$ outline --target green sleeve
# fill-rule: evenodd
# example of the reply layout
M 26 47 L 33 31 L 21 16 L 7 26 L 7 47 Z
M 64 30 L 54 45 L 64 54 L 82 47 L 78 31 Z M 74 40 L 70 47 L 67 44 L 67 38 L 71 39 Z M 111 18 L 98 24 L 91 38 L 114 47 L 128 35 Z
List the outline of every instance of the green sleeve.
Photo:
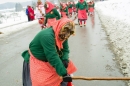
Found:
M 72 8 L 73 6 L 71 3 L 70 7 Z
M 45 23 L 44 24 L 46 25 L 48 17 L 46 15 L 45 17 Z
M 60 10 L 61 12 L 62 8 L 60 5 Z
M 23 52 L 22 55 L 22 56 L 26 62 L 29 62 L 30 55 L 28 51 L 29 50 L 27 50 Z
M 77 12 L 78 12 L 79 7 L 79 3 L 76 4 Z
M 55 40 L 53 36 L 49 36 L 45 35 L 46 36 L 42 36 L 40 39 L 41 44 L 43 47 L 44 52 L 49 63 L 55 68 L 58 75 L 63 76 L 67 74 L 67 71 L 62 62 L 59 56 L 58 55 L 58 54 L 56 50 L 55 44 Z
M 58 21 L 60 18 L 61 18 L 59 13 L 55 8 L 53 11 L 57 18 Z
M 63 56 L 61 57 L 62 61 L 65 60 L 69 61 L 69 51 L 68 40 L 66 40 L 63 44 L 63 50 L 62 48 Z
M 77 2 L 76 6 L 77 10 L 79 8 L 78 4 L 79 5 Z
M 85 1 L 86 6 L 86 10 L 88 10 L 88 5 Z
M 66 12 L 68 16 L 68 8 L 67 6 L 66 9 L 67 12 Z
M 93 5 L 93 9 L 95 6 L 95 2 Z

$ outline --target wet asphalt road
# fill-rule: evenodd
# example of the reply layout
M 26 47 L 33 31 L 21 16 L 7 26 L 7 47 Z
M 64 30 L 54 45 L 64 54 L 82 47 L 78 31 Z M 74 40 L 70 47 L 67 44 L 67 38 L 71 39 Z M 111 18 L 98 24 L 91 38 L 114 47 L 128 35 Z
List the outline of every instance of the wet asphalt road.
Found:
M 95 17 L 89 17 L 86 26 L 80 27 L 77 24 L 76 27 L 76 34 L 75 36 L 71 36 L 69 40 L 70 50 L 70 57 L 74 63 L 77 67 L 78 70 L 74 73 L 75 76 L 98 77 L 106 77 L 119 76 L 123 76 L 120 71 L 115 61 L 113 61 L 114 55 L 109 48 L 106 34 L 104 32 L 97 14 L 95 14 Z M 0 39 L 0 86 L 22 86 L 22 67 L 23 59 L 21 56 L 21 52 L 22 52 L 27 49 L 30 42 L 36 34 L 37 33 L 41 30 L 40 29 L 39 25 L 35 25 L 31 27 L 29 27 L 16 33 L 14 33 L 8 36 L 2 37 Z M 87 81 L 79 80 L 75 80 L 73 81 L 75 86 L 126 86 L 124 81 Z M 76 24 L 77 23 L 76 21 L 78 20 L 75 20 Z M 94 23 L 95 21 L 95 25 Z

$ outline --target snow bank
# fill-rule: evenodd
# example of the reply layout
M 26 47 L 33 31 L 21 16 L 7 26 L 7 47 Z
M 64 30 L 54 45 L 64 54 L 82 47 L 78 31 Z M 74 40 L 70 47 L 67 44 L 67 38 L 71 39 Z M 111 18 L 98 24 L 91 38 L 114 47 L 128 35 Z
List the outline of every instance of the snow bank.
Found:
M 130 5 L 130 0 L 112 0 L 108 1 L 100 2 L 96 3 L 96 4 L 95 8 L 97 12 L 98 13 L 102 23 L 105 28 L 104 28 L 110 41 L 111 47 L 115 54 L 116 54 L 116 58 L 120 65 L 120 67 L 124 75 L 125 76 L 130 77 L 130 9 L 129 11 Z M 130 86 L 130 83 L 127 84 Z
M 22 23 L 8 27 L 1 29 L 0 28 L 0 32 L 4 33 L 2 34 L 0 34 L 0 37 L 2 37 L 10 34 L 18 31 L 23 30 L 30 26 L 34 26 L 34 24 L 38 24 L 38 20 L 35 20 L 33 21 Z

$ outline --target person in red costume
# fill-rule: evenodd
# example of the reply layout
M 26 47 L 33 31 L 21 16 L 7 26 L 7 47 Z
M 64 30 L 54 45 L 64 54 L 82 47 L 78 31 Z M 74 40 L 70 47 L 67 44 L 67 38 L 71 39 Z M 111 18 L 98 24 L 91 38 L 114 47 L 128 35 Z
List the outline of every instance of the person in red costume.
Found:
M 32 7 L 30 6 L 28 6 L 28 9 L 30 20 L 31 21 L 35 20 L 34 19 L 34 11 Z

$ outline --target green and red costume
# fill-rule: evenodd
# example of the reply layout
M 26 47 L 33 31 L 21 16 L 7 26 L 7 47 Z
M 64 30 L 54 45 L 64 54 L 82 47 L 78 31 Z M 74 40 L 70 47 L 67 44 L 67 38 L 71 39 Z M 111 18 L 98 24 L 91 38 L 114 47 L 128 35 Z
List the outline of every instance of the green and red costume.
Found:
M 94 12 L 94 8 L 95 4 L 94 2 L 90 2 L 89 7 L 89 12 L 92 13 Z
M 72 15 L 73 9 L 73 4 L 72 6 L 71 2 L 69 2 L 68 7 L 69 14 Z
M 58 39 L 59 32 L 60 30 L 66 23 L 72 21 L 67 18 L 63 18 L 61 19 L 56 21 L 53 25 L 53 26 L 47 29 L 40 31 L 34 38 L 29 45 L 29 50 L 24 51 L 22 54 L 23 57 L 25 61 L 30 63 L 30 71 L 32 83 L 32 86 L 59 86 L 62 81 L 63 80 L 59 77 L 67 74 L 71 74 L 76 71 L 76 68 L 70 60 L 69 57 L 69 51 L 68 40 L 67 40 L 63 42 Z M 65 60 L 69 62 L 69 64 L 67 68 L 65 68 L 62 62 L 62 61 L 66 61 Z
M 62 3 L 60 8 L 61 16 L 62 17 L 68 17 L 68 8 L 66 4 L 64 3 Z
M 46 26 L 48 27 L 52 26 L 52 23 L 59 19 L 60 19 L 60 14 L 59 13 L 52 3 L 48 2 L 46 2 L 48 6 L 49 7 L 45 9 L 46 14 L 45 17 L 46 17 L 45 22 Z
M 76 4 L 76 5 L 78 12 L 78 20 L 80 21 L 80 25 L 82 25 L 82 22 L 83 20 L 85 25 L 86 23 L 87 17 L 88 17 L 86 9 L 87 10 L 88 10 L 88 6 L 86 2 L 87 1 L 81 0 Z

